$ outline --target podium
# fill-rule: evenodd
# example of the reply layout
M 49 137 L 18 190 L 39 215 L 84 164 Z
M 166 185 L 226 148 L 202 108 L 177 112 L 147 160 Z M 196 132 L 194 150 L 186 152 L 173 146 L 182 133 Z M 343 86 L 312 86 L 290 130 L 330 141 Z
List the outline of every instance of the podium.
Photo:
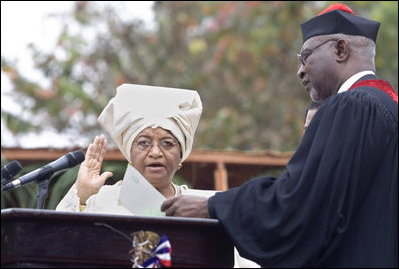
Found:
M 193 218 L 165 217 L 128 216 L 104 214 L 61 212 L 50 210 L 10 208 L 1 211 L 1 266 L 6 267 L 43 268 L 48 267 L 113 268 L 132 268 L 131 256 L 132 242 L 115 230 L 119 231 L 128 236 L 133 232 L 142 230 L 155 232 L 160 236 L 165 234 L 168 238 L 172 248 L 172 267 L 234 267 L 233 245 L 230 239 L 218 221 L 218 220 Z M 105 224 L 115 229 L 108 228 L 101 224 Z

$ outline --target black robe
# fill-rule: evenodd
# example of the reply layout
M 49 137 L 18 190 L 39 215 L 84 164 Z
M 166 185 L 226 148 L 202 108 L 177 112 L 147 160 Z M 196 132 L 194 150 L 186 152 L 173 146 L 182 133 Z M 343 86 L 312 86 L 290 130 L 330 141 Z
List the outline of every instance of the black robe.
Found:
M 286 171 L 279 178 L 263 177 L 252 179 L 240 187 L 218 193 L 209 199 L 208 206 L 211 217 L 218 219 L 230 236 L 241 255 L 256 262 L 265 267 L 398 267 L 398 106 L 385 92 L 369 87 L 361 87 L 329 97 L 318 110 L 305 133 L 297 150 L 286 166 Z M 376 78 L 368 76 L 361 79 Z

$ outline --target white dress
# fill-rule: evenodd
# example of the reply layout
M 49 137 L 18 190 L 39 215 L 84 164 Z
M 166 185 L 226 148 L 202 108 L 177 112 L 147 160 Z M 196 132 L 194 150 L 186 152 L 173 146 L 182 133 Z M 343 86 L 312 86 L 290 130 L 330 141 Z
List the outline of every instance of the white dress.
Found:
M 102 186 L 97 194 L 90 196 L 86 202 L 86 206 L 83 212 L 99 213 L 108 214 L 113 214 L 132 215 L 134 214 L 119 203 L 119 196 L 122 184 L 122 180 L 112 185 L 106 185 Z M 79 206 L 80 202 L 77 193 L 76 185 L 74 184 L 65 196 L 56 207 L 56 211 L 80 212 Z M 187 195 L 193 195 L 205 197 L 209 197 L 214 195 L 216 191 L 208 190 L 202 190 L 190 189 L 185 185 L 178 186 L 174 185 L 178 194 Z

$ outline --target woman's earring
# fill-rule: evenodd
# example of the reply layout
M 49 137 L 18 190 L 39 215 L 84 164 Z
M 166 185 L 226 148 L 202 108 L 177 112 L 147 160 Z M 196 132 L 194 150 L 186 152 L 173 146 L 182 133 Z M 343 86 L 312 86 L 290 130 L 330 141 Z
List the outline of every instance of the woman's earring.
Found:
M 182 167 L 183 166 L 182 163 L 179 163 L 178 168 L 179 171 Z

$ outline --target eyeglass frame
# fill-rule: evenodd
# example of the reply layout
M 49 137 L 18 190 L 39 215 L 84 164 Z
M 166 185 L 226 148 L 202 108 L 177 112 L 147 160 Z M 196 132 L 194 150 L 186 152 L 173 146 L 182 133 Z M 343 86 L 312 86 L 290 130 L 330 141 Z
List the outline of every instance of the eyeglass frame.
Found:
M 162 151 L 167 152 L 171 151 L 176 145 L 180 145 L 179 142 L 171 141 L 166 140 L 168 139 L 164 139 L 159 142 L 156 143 L 157 145 Z M 139 150 L 144 151 L 148 151 L 154 146 L 154 142 L 149 140 L 143 140 L 141 141 L 133 142 Z M 172 144 L 171 148 L 170 149 L 164 148 L 166 146 L 162 146 L 162 142 L 167 142 Z M 139 145 L 141 144 L 138 144 L 143 142 L 149 142 L 149 145 Z
M 305 50 L 297 54 L 298 59 L 302 66 L 304 66 L 306 65 L 306 61 L 307 59 L 314 51 L 315 50 L 325 44 L 331 41 L 336 41 L 340 40 L 335 38 L 333 39 L 329 39 L 323 42 L 315 47 L 311 49 L 305 49 Z M 310 53 L 306 55 L 305 54 L 306 58 L 304 58 L 302 54 L 309 50 L 310 52 Z

